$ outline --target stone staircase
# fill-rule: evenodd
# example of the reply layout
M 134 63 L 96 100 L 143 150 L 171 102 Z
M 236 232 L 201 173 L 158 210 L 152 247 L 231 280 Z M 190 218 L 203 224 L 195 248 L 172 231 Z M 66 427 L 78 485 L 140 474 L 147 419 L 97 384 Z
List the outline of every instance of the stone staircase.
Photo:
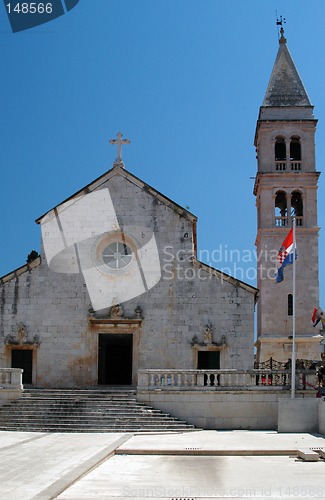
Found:
M 106 390 L 88 389 L 83 390 L 57 389 L 25 389 L 22 397 L 6 405 L 0 406 L 0 430 L 34 432 L 162 432 L 194 430 L 194 427 L 169 415 L 137 401 L 134 390 L 110 389 Z

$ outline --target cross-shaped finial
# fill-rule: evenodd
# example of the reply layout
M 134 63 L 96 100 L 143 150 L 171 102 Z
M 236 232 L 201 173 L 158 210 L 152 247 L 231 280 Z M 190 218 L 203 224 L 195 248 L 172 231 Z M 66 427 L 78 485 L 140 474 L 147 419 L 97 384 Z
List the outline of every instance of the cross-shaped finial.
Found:
M 282 14 L 279 19 L 278 17 L 276 23 L 277 26 L 281 26 L 280 30 L 280 34 L 279 39 L 280 44 L 285 43 L 286 43 L 286 39 L 284 36 L 284 30 L 283 25 L 286 24 L 286 19 L 282 17 Z
M 279 19 L 277 18 L 276 24 L 277 26 L 281 26 L 282 28 L 283 24 L 286 24 L 286 19 L 282 17 L 282 14 Z
M 122 158 L 122 145 L 125 144 L 130 144 L 130 140 L 128 139 L 122 139 L 123 135 L 121 132 L 118 132 L 117 135 L 117 139 L 110 139 L 109 143 L 115 145 L 116 143 L 118 147 L 117 156 L 116 161 L 115 159 L 114 165 L 119 165 L 123 167 L 124 167 L 124 164 Z

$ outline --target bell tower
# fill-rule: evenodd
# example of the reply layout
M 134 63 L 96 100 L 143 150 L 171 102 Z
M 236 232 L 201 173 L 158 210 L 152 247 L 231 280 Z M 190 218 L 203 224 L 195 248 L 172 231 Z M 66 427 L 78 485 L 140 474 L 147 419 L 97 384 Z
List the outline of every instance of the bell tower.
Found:
M 313 108 L 287 46 L 283 28 L 281 26 L 278 52 L 257 122 L 255 137 L 258 168 L 254 189 L 257 211 L 257 275 L 259 294 L 257 324 L 257 361 L 261 362 L 271 358 L 283 362 L 291 358 L 292 346 L 293 304 L 293 265 L 287 266 L 284 271 L 284 282 L 275 284 L 276 255 L 292 225 L 294 216 L 296 223 L 296 240 L 298 257 L 296 261 L 296 316 L 295 323 L 297 359 L 320 359 L 319 331 L 311 325 L 311 315 L 314 307 L 319 307 L 318 248 L 317 201 L 317 187 L 319 174 L 315 166 L 315 143 L 314 139 L 317 121 L 313 114 Z

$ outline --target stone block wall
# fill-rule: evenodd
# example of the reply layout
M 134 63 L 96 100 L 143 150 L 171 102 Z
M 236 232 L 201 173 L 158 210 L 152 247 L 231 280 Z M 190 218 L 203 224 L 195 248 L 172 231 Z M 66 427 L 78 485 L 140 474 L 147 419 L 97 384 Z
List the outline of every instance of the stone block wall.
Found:
M 222 335 L 226 337 L 227 345 L 222 358 L 223 368 L 249 369 L 253 367 L 253 338 L 254 290 L 197 262 L 195 258 L 195 226 L 196 218 L 176 205 L 152 194 L 149 189 L 119 175 L 114 175 L 101 185 L 100 189 L 108 187 L 114 205 L 120 228 L 141 245 L 141 234 L 151 232 L 155 237 L 160 257 L 161 279 L 155 286 L 138 296 L 123 303 L 125 318 L 135 318 L 135 308 L 141 306 L 143 319 L 138 335 L 138 352 L 137 367 L 142 368 L 195 368 L 195 353 L 192 346 L 193 336 L 203 343 L 203 335 L 207 324 L 212 324 L 213 342 L 220 343 Z M 3 279 L 0 288 L 0 366 L 11 367 L 11 351 L 13 344 L 7 341 L 10 335 L 19 348 L 32 348 L 34 352 L 33 375 L 33 384 L 40 387 L 84 387 L 98 384 L 98 327 L 95 332 L 87 319 L 92 306 L 83 274 L 67 274 L 54 272 L 48 266 L 45 255 L 42 249 L 41 263 L 37 265 Z M 98 318 L 108 317 L 112 302 L 104 309 L 95 313 Z M 23 325 L 25 337 L 19 340 L 19 329 Z
M 278 428 L 279 432 L 318 432 L 318 401 L 315 397 L 313 400 L 296 398 L 298 399 L 290 399 L 279 402 L 279 413 Z
M 291 397 L 288 391 L 252 390 L 243 391 L 190 391 L 178 392 L 138 391 L 137 395 L 138 399 L 188 422 L 200 428 L 207 429 L 239 429 L 254 430 L 277 429 L 278 425 L 278 408 L 279 402 L 286 401 Z M 315 393 L 306 395 L 305 404 L 315 408 Z

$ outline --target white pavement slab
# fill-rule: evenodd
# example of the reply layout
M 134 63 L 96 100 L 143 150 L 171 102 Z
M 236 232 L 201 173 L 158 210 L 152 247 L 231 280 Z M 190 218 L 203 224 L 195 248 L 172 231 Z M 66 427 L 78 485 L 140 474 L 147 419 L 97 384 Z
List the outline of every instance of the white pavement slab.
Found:
M 299 448 L 305 448 L 309 447 L 320 448 L 325 448 L 325 440 L 323 436 L 304 433 L 278 433 L 275 431 L 255 431 L 234 430 L 230 431 L 194 431 L 189 433 L 169 434 L 163 436 L 155 435 L 147 435 L 143 436 L 137 435 L 131 438 L 118 448 L 118 453 L 137 454 L 143 453 L 148 454 L 192 453 L 195 454 L 239 454 L 240 452 L 251 455 L 258 454 L 274 454 L 293 453 Z
M 236 456 L 208 456 L 204 457 L 144 455 L 136 456 L 118 455 L 110 459 L 59 496 L 59 500 L 90 500 L 94 499 L 117 500 L 125 499 L 134 500 L 148 499 L 153 500 L 188 500 L 220 498 L 297 499 L 325 499 L 325 462 L 308 463 L 298 462 L 293 458 L 281 456 L 264 457 Z
M 24 442 L 27 442 L 33 440 L 38 439 L 46 435 L 45 433 L 29 432 L 17 432 L 5 431 L 1 431 L 0 434 L 1 439 L 0 440 L 0 451 L 7 447 L 11 447 L 15 445 L 20 445 Z
M 27 500 L 33 498 L 47 499 L 53 498 L 85 473 L 109 457 L 114 449 L 126 439 L 129 435 L 117 434 L 68 434 L 60 433 L 46 434 L 34 433 L 0 432 L 0 498 L 10 500 Z
M 325 437 L 307 434 L 278 434 L 272 431 L 195 431 L 175 434 L 140 435 L 105 433 L 77 434 L 0 432 L 0 498 L 7 500 L 48 500 L 57 498 L 61 500 L 122 499 L 167 499 L 258 498 L 290 499 L 295 498 L 325 498 L 325 460 L 306 463 L 296 459 L 297 448 L 325 448 Z

